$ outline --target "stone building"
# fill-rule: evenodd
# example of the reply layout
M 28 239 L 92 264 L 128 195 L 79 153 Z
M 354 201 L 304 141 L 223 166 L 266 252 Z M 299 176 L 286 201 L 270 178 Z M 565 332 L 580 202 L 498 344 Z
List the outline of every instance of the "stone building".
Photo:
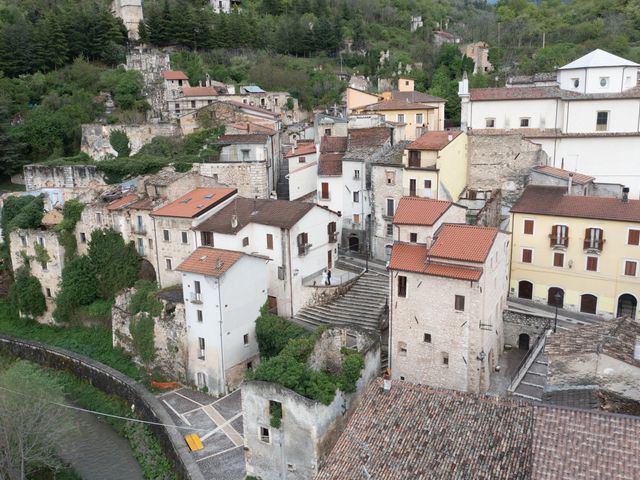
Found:
M 134 125 L 112 124 L 108 125 L 102 124 L 85 124 L 81 126 L 82 132 L 81 147 L 81 151 L 87 154 L 95 160 L 104 160 L 112 157 L 116 157 L 117 153 L 110 143 L 110 136 L 113 131 L 121 131 L 125 133 L 129 140 L 129 144 L 132 155 L 136 154 L 145 145 L 149 143 L 156 137 L 177 137 L 181 136 L 181 131 L 179 126 L 171 123 L 144 123 L 139 125 Z
M 26 191 L 31 192 L 39 191 L 45 189 L 60 189 L 68 193 L 84 189 L 94 191 L 98 188 L 106 185 L 103 174 L 94 166 L 88 165 L 78 165 L 50 166 L 35 164 L 23 166 L 23 172 L 25 183 Z
M 243 103 L 225 99 L 218 97 L 214 101 L 199 109 L 186 113 L 181 113 L 177 120 L 184 135 L 191 133 L 204 126 L 218 127 L 224 125 L 226 126 L 239 123 L 248 123 L 268 128 L 277 132 L 279 131 L 282 123 L 278 116 L 272 112 L 258 107 L 254 107 Z M 257 133 L 248 131 L 244 133 Z M 229 131 L 225 133 L 235 133 Z
M 138 29 L 140 21 L 143 21 L 143 13 L 142 0 L 112 0 L 112 11 L 116 17 L 121 18 L 128 32 L 129 38 L 136 41 L 139 37 Z
M 153 244 L 155 244 L 155 261 L 149 260 L 156 268 L 159 284 L 162 288 L 180 283 L 182 276 L 174 269 L 194 251 L 196 244 L 192 228 L 228 204 L 238 191 L 234 188 L 196 188 L 174 201 L 154 210 L 150 214 L 153 232 Z
M 471 43 L 465 44 L 459 47 L 462 54 L 473 60 L 474 64 L 473 74 L 485 74 L 492 71 L 493 67 L 488 58 L 489 54 L 489 46 L 484 42 L 475 42 Z
M 484 393 L 489 385 L 489 378 L 503 349 L 503 325 L 502 312 L 506 305 L 509 255 L 509 237 L 493 228 L 444 223 L 426 243 L 394 242 L 390 263 L 390 323 L 389 342 L 390 366 L 394 380 L 401 380 L 469 392 Z M 414 225 L 401 227 L 401 239 L 403 229 L 418 230 L 417 220 Z M 411 212 L 412 216 L 420 218 L 422 209 Z M 421 240 L 415 231 L 413 240 Z M 434 204 L 434 209 L 443 207 Z
M 182 285 L 185 302 L 186 333 L 188 346 L 188 378 L 199 388 L 207 388 L 213 395 L 223 395 L 236 388 L 244 377 L 244 372 L 258 361 L 258 347 L 255 329 L 255 321 L 267 299 L 267 259 L 241 252 L 208 247 L 199 247 L 176 268 L 182 275 Z
M 309 362 L 313 369 L 339 370 L 342 360 L 341 349 L 345 347 L 354 348 L 364 356 L 364 365 L 354 393 L 348 394 L 338 390 L 332 402 L 328 405 L 307 398 L 279 384 L 256 381 L 243 382 L 242 387 L 242 396 L 245 444 L 245 454 L 247 474 L 265 480 L 274 480 L 284 478 L 295 480 L 305 480 L 313 478 L 324 465 L 332 448 L 348 421 L 352 410 L 361 400 L 362 393 L 380 370 L 380 346 L 370 333 L 353 328 L 346 329 L 332 328 L 323 332 L 317 341 Z M 274 427 L 271 418 L 272 407 L 276 403 L 281 410 L 281 420 L 278 427 Z

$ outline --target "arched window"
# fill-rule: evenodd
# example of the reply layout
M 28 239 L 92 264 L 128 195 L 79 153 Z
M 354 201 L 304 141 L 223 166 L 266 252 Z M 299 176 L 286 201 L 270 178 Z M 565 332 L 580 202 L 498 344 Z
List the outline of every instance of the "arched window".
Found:
M 533 284 L 531 282 L 524 280 L 523 280 L 519 282 L 518 287 L 518 296 L 519 298 L 528 299 L 532 299 L 533 288 Z
M 630 294 L 624 294 L 619 297 L 618 301 L 617 310 L 617 317 L 627 316 L 632 319 L 636 319 L 637 302 L 637 298 Z
M 563 306 L 564 293 L 563 289 L 555 287 L 548 288 L 548 305 L 552 306 L 556 306 L 561 309 Z
M 597 310 L 597 297 L 591 294 L 581 294 L 580 312 L 584 313 L 595 314 Z

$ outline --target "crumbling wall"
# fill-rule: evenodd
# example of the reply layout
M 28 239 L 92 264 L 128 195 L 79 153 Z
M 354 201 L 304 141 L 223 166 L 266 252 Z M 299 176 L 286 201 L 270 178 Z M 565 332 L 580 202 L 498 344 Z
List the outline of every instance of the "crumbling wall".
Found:
M 187 331 L 184 303 L 159 298 L 163 305 L 162 312 L 159 317 L 154 317 L 154 338 L 156 351 L 155 358 L 149 367 L 158 369 L 170 377 L 183 382 L 187 382 L 187 364 L 188 358 Z M 133 340 L 129 329 L 131 320 L 139 318 L 141 314 L 133 315 L 129 312 L 129 305 L 132 296 L 135 292 L 135 288 L 125 290 L 116 297 L 112 312 L 112 335 L 114 347 L 123 349 L 132 356 L 140 363 L 133 346 Z
M 139 38 L 139 31 L 138 33 L 139 22 L 143 20 L 143 13 L 142 0 L 113 0 L 112 9 L 114 16 L 121 18 L 124 24 L 127 29 L 129 38 L 135 40 Z
M 256 162 L 230 163 L 208 163 L 198 164 L 199 168 L 199 173 L 204 176 L 215 178 L 220 183 L 238 188 L 238 195 L 249 198 L 253 198 L 268 199 L 270 194 L 267 167 L 265 162 Z
M 51 166 L 34 164 L 27 165 L 23 168 L 26 190 L 31 191 L 39 190 L 45 188 L 92 188 L 105 185 L 104 176 L 95 166 L 83 165 Z
M 547 318 L 519 313 L 507 310 L 503 311 L 504 339 L 505 345 L 510 345 L 514 348 L 518 347 L 519 334 L 525 334 L 530 336 L 530 346 L 534 344 L 535 339 L 545 331 L 549 325 L 549 319 Z
M 116 156 L 117 152 L 112 147 L 110 141 L 110 133 L 116 130 L 122 130 L 127 134 L 130 144 L 131 154 L 135 154 L 145 145 L 151 142 L 153 138 L 158 136 L 169 137 L 176 137 L 181 135 L 181 131 L 178 125 L 167 123 L 146 123 L 139 125 L 118 125 L 86 124 L 81 126 L 82 130 L 81 151 L 87 154 L 97 160 L 103 160 L 111 156 Z
M 166 111 L 164 101 L 164 84 L 162 72 L 166 70 L 170 70 L 170 60 L 169 53 L 161 50 L 139 47 L 130 50 L 127 55 L 126 66 L 127 70 L 136 70 L 141 72 L 143 76 L 145 86 L 144 91 L 146 97 L 151 106 L 151 110 L 148 113 L 148 119 L 168 119 L 169 117 Z

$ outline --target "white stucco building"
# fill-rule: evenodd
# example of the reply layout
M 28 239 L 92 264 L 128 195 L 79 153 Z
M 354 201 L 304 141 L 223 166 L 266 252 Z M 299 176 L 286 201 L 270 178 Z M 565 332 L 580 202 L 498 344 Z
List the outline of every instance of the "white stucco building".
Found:
M 473 129 L 475 134 L 498 134 L 513 130 L 521 132 L 532 142 L 540 144 L 549 157 L 549 164 L 555 167 L 580 172 L 595 177 L 597 183 L 619 183 L 630 187 L 632 196 L 637 199 L 640 192 L 640 168 L 636 157 L 640 147 L 640 88 L 637 83 L 640 65 L 601 50 L 594 51 L 558 69 L 555 82 L 540 84 L 535 82 L 521 83 L 501 88 L 469 89 L 466 77 L 460 82 L 459 93 L 462 102 L 461 119 L 463 129 Z
M 246 369 L 253 367 L 259 353 L 254 323 L 267 297 L 267 260 L 240 252 L 200 246 L 176 268 L 181 273 L 185 307 L 185 315 L 188 338 L 188 375 L 199 388 L 206 387 L 211 394 L 221 395 L 236 387 L 242 379 Z
M 303 292 L 303 281 L 333 267 L 338 255 L 337 247 L 339 238 L 338 214 L 313 203 L 265 199 L 250 199 L 237 197 L 226 206 L 196 227 L 197 246 L 208 246 L 264 256 L 268 259 L 268 297 L 270 308 L 285 317 L 292 317 L 308 301 Z
M 318 155 L 319 157 L 318 149 L 312 140 L 307 142 L 300 141 L 298 145 L 284 155 L 285 160 L 288 164 L 289 196 L 289 200 L 295 200 L 300 199 L 314 193 L 317 189 Z

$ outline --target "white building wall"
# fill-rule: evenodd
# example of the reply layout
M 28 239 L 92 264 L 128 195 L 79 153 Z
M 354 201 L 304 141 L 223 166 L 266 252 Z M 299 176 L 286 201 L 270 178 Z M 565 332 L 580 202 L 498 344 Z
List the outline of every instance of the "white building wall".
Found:
M 469 124 L 472 129 L 487 129 L 486 119 L 495 119 L 495 129 L 513 129 L 520 128 L 520 119 L 529 117 L 529 128 L 549 129 L 561 124 L 561 101 L 554 99 L 541 99 L 539 100 L 519 100 L 481 101 L 471 102 L 469 109 L 471 119 Z
M 339 176 L 318 176 L 317 183 L 317 204 L 328 208 L 333 211 L 342 213 L 344 217 L 344 196 L 343 192 L 344 188 L 343 177 Z M 328 183 L 329 199 L 322 199 L 322 183 Z
M 294 200 L 298 199 L 316 190 L 318 181 L 317 170 L 318 165 L 317 161 L 318 155 L 316 152 L 311 154 L 302 156 L 306 160 L 302 163 L 299 162 L 301 156 L 297 156 L 288 158 L 289 168 L 289 199 Z
M 365 220 L 371 212 L 370 196 L 366 186 L 366 163 L 358 161 L 343 161 L 342 170 L 342 176 L 344 188 L 343 191 L 343 205 L 342 214 L 345 221 L 343 226 L 348 227 L 349 220 L 354 222 L 354 215 L 359 215 L 360 219 L 360 227 L 353 226 L 353 228 L 363 229 Z M 359 192 L 359 202 L 354 202 L 353 192 Z
M 558 77 L 561 89 L 566 90 L 589 94 L 596 93 L 614 93 L 623 91 L 636 86 L 638 71 L 638 67 L 604 67 L 580 69 L 559 70 Z M 601 85 L 601 78 L 607 78 L 606 86 Z M 575 78 L 579 81 L 577 88 L 574 83 Z
M 618 99 L 614 100 L 584 100 L 567 102 L 564 111 L 564 122 L 562 126 L 563 133 L 575 133 L 596 132 L 596 126 L 597 112 L 602 111 L 608 112 L 608 125 L 606 131 L 611 132 L 638 132 L 640 128 L 639 122 L 640 114 L 640 101 L 637 99 Z

